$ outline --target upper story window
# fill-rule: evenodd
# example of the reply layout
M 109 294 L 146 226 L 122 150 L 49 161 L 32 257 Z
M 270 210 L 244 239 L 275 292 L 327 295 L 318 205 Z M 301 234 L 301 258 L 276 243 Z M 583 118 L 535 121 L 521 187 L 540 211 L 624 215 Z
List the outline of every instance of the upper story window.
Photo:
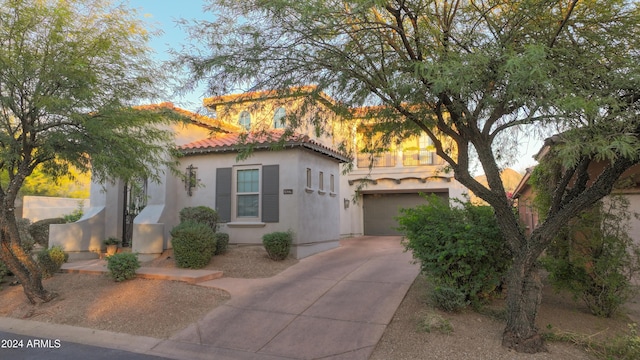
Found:
M 434 165 L 438 165 L 442 164 L 442 159 L 435 154 L 435 149 L 431 138 L 425 134 L 418 136 L 403 142 L 403 165 L 406 166 Z
M 374 132 L 370 129 L 364 127 L 359 130 L 357 136 L 357 165 L 359 168 L 376 167 L 396 167 L 396 154 L 395 143 L 393 140 L 389 139 L 381 132 Z
M 276 129 L 284 128 L 285 127 L 284 120 L 286 115 L 286 111 L 284 107 L 280 107 L 275 110 L 275 111 L 273 119 L 273 127 Z
M 239 125 L 247 130 L 249 130 L 251 126 L 251 116 L 249 112 L 247 111 L 243 111 L 239 116 Z

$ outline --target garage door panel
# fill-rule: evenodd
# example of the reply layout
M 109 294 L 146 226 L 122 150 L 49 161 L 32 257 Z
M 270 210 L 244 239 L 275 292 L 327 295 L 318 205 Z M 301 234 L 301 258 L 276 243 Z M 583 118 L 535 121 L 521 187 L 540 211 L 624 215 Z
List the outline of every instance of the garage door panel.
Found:
M 418 205 L 425 204 L 426 200 L 418 193 L 384 193 L 380 194 L 363 194 L 363 209 L 364 235 L 402 235 L 396 229 L 398 224 L 395 219 L 400 213 L 400 208 L 412 208 Z M 448 193 L 434 193 L 443 199 L 448 200 Z

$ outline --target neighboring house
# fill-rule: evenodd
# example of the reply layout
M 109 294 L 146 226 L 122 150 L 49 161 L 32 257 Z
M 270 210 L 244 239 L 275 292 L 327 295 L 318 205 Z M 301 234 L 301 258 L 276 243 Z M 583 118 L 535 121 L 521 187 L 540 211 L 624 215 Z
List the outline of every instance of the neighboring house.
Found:
M 515 189 L 520 183 L 523 177 L 524 176 L 515 170 L 510 168 L 505 168 L 500 174 L 500 178 L 501 178 L 504 189 L 509 197 L 511 197 Z M 472 192 L 470 192 L 469 195 L 471 203 L 481 205 L 488 205 L 486 202 L 477 196 Z M 473 178 L 486 187 L 488 187 L 488 183 L 486 175 L 480 175 Z
M 141 182 L 137 187 L 123 184 L 93 185 L 91 195 L 91 207 L 78 223 L 51 226 L 50 243 L 62 245 L 73 257 L 92 256 L 101 249 L 101 240 L 110 235 L 131 241 L 132 250 L 144 257 L 155 257 L 170 246 L 170 231 L 178 222 L 178 212 L 185 207 L 204 205 L 216 209 L 221 219 L 218 231 L 229 233 L 231 244 L 261 244 L 262 234 L 290 230 L 294 233 L 293 256 L 300 258 L 338 246 L 340 238 L 361 235 L 397 235 L 395 218 L 400 207 L 411 207 L 425 202 L 420 193 L 435 193 L 444 198 L 461 197 L 467 190 L 443 170 L 443 161 L 436 156 L 427 137 L 411 138 L 375 154 L 361 153 L 377 135 L 371 133 L 365 121 L 355 120 L 344 123 L 330 109 L 331 98 L 304 113 L 322 119 L 323 129 L 306 126 L 295 127 L 296 132 L 287 130 L 288 125 L 295 121 L 307 122 L 296 117 L 299 109 L 310 106 L 302 91 L 287 97 L 258 93 L 207 98 L 203 104 L 216 114 L 214 119 L 191 114 L 192 123 L 174 127 L 177 147 L 183 156 L 179 160 L 179 168 L 185 172 L 185 182 L 167 172 L 160 184 Z M 251 144 L 252 152 L 246 159 L 239 156 L 244 150 L 242 143 Z M 352 161 L 354 170 L 343 176 L 343 165 Z M 348 144 L 348 151 L 338 151 L 339 144 Z M 186 112 L 169 104 L 161 104 L 176 111 Z
M 512 195 L 512 199 L 517 210 L 519 218 L 527 236 L 536 228 L 539 222 L 539 217 L 538 212 L 535 208 L 534 204 L 535 194 L 533 188 L 529 182 L 529 181 L 533 168 L 527 168 L 525 173 L 520 182 L 516 187 Z
M 535 192 L 533 188 L 529 182 L 533 168 L 529 168 L 515 189 L 512 198 L 518 212 L 520 220 L 525 228 L 525 232 L 528 236 L 537 227 L 540 220 L 538 212 L 534 206 Z M 640 214 L 640 165 L 635 165 L 621 175 L 618 182 L 621 186 L 616 186 L 612 192 L 613 195 L 622 195 L 628 200 L 629 204 L 628 212 Z M 602 161 L 600 162 L 592 162 L 589 166 L 588 171 L 590 175 L 590 179 L 589 185 L 602 172 L 606 163 Z M 630 223 L 629 236 L 638 244 L 640 244 L 640 220 L 632 218 Z M 546 139 L 542 149 L 533 157 L 539 161 L 549 153 L 550 148 L 558 140 L 557 136 Z

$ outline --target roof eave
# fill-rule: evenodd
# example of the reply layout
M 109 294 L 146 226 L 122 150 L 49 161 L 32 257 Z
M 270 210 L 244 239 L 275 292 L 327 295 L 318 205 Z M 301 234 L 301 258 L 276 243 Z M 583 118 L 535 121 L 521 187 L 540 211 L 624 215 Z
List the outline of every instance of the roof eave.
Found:
M 308 149 L 339 161 L 341 163 L 347 163 L 351 161 L 349 157 L 333 151 L 326 149 L 323 147 L 315 144 L 304 142 L 286 142 L 283 146 L 283 148 L 294 148 L 299 147 Z M 231 146 L 204 147 L 191 149 L 178 149 L 184 155 L 197 155 L 202 154 L 225 153 L 239 152 L 244 147 L 237 145 Z M 273 149 L 272 144 L 260 144 L 253 146 L 253 150 L 261 151 Z

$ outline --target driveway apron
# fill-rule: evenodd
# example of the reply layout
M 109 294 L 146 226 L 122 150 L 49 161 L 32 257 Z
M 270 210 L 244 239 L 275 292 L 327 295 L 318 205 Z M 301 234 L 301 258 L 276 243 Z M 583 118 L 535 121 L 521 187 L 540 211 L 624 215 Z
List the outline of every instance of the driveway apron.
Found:
M 171 356 L 186 355 L 191 358 L 240 359 L 367 359 L 373 350 L 419 271 L 419 266 L 411 263 L 411 254 L 404 251 L 399 237 L 369 237 L 342 239 L 340 247 L 304 259 L 276 276 L 266 279 L 236 279 L 222 278 L 198 284 L 224 289 L 231 293 L 233 299 L 218 307 L 197 322 L 155 347 L 152 352 Z

